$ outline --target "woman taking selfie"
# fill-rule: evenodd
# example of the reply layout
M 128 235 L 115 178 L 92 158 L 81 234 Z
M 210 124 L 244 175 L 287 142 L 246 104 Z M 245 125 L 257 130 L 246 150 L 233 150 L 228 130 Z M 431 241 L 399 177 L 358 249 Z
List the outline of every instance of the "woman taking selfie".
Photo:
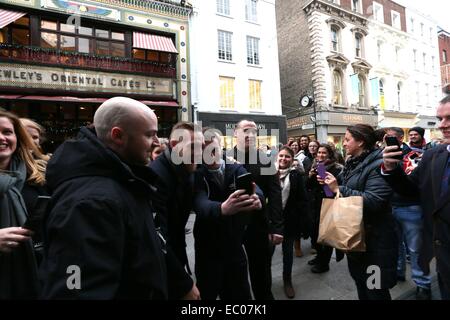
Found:
M 328 172 L 324 181 L 335 194 L 339 191 L 342 197 L 357 196 L 363 196 L 363 217 L 365 232 L 366 252 L 353 252 L 347 253 L 348 265 L 351 276 L 355 282 L 360 300 L 391 300 L 389 291 L 396 283 L 396 269 L 398 249 L 398 242 L 395 230 L 395 226 L 390 205 L 391 189 L 378 170 L 382 162 L 382 151 L 375 148 L 376 140 L 373 127 L 363 124 L 358 124 L 347 128 L 343 145 L 349 157 L 346 162 L 342 173 L 339 177 L 339 185 L 334 175 Z M 367 281 L 373 274 L 376 279 L 372 277 Z M 319 183 L 324 180 L 318 179 Z
M 0 111 L 0 299 L 30 299 L 37 298 L 38 292 L 37 263 L 31 238 L 32 232 L 21 227 L 25 222 L 28 216 L 27 208 L 32 208 L 45 181 L 45 166 L 47 158 L 41 154 L 17 116 L 8 112 Z
M 336 177 L 342 172 L 343 166 L 337 162 L 335 153 L 329 144 L 321 144 L 318 149 L 317 154 L 308 178 L 307 185 L 307 190 L 310 191 L 311 196 L 312 208 L 311 216 L 312 228 L 311 241 L 314 248 L 316 247 L 317 255 L 314 259 L 309 261 L 308 264 L 313 266 L 310 272 L 317 273 L 321 273 L 329 271 L 329 263 L 333 252 L 333 248 L 325 245 L 316 244 L 319 232 L 320 216 L 323 198 L 326 198 L 323 186 L 318 183 L 317 178 L 318 173 L 317 168 L 319 164 L 325 166 L 326 171 L 329 172 Z M 341 251 L 336 255 L 343 257 Z
M 278 172 L 282 191 L 282 203 L 284 222 L 285 227 L 284 232 L 284 238 L 282 243 L 283 261 L 283 272 L 284 290 L 287 297 L 291 299 L 295 297 L 295 291 L 293 287 L 291 277 L 293 261 L 293 248 L 294 240 L 299 238 L 305 235 L 305 220 L 308 214 L 307 210 L 305 182 L 302 174 L 293 167 L 294 152 L 287 146 L 281 148 L 278 154 L 277 163 Z

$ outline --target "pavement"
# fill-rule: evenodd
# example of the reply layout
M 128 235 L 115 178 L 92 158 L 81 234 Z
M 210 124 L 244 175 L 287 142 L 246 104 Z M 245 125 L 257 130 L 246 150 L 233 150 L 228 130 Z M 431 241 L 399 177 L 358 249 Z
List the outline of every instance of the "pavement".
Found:
M 306 263 L 315 256 L 311 253 L 310 240 L 302 240 L 301 244 L 304 257 L 295 257 L 292 272 L 292 280 L 296 295 L 293 300 L 358 300 L 357 295 L 356 288 L 348 270 L 346 258 L 337 263 L 333 254 L 330 264 L 330 271 L 320 274 L 315 274 L 310 271 L 311 267 Z M 281 246 L 277 246 L 272 259 L 272 291 L 276 300 L 289 300 L 284 293 L 282 275 L 282 257 Z M 410 265 L 407 264 L 406 282 L 399 282 L 390 292 L 393 300 L 415 300 L 415 293 L 416 287 L 414 283 L 411 279 Z M 187 247 L 187 251 L 191 270 L 194 270 L 194 261 L 193 234 L 191 232 L 186 235 Z M 432 274 L 432 300 L 439 300 L 440 296 L 437 283 L 437 278 L 433 261 L 431 266 Z M 192 231 L 195 215 L 191 215 L 186 228 Z

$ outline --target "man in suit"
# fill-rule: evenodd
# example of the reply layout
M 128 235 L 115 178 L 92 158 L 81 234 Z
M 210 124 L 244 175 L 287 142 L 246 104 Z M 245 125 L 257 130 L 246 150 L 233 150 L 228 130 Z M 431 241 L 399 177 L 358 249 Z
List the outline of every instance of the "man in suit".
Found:
M 424 213 L 424 229 L 422 249 L 420 253 L 419 262 L 424 270 L 429 270 L 429 263 L 434 255 L 436 260 L 439 285 L 442 299 L 450 300 L 450 245 L 450 189 L 449 185 L 450 165 L 450 94 L 440 101 L 437 111 L 437 118 L 439 122 L 439 129 L 443 132 L 444 143 L 425 152 L 417 168 L 407 177 L 399 165 L 400 160 L 393 159 L 396 155 L 401 155 L 402 151 L 397 151 L 397 146 L 389 146 L 385 148 L 383 156 L 384 160 L 381 170 L 384 177 L 398 194 L 407 195 L 420 194 L 421 203 Z

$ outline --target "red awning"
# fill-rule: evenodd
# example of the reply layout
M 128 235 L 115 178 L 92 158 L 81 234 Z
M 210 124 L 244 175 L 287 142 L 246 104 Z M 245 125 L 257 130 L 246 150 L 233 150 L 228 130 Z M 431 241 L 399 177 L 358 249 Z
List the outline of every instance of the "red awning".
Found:
M 47 101 L 68 102 L 91 103 L 101 103 L 105 102 L 108 98 L 99 98 L 93 97 L 85 98 L 70 96 L 49 96 L 27 95 L 28 96 L 20 95 L 0 95 L 0 100 L 34 100 Z M 157 106 L 176 107 L 180 107 L 176 101 L 165 101 L 143 100 L 138 100 L 141 102 L 149 106 Z
M 27 14 L 23 12 L 9 11 L 11 10 L 0 9 L 0 29 L 1 29 L 6 26 L 20 18 Z
M 138 48 L 151 50 L 167 52 L 174 53 L 178 53 L 177 49 L 171 39 L 167 37 L 149 34 L 137 32 L 133 32 L 133 47 Z

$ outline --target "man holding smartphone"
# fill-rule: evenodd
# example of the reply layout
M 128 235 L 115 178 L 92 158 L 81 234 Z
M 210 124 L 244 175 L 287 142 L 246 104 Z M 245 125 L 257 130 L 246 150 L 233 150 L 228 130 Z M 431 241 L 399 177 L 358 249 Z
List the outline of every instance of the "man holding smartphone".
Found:
M 429 272 L 424 270 L 419 264 L 420 246 L 422 242 L 423 218 L 423 212 L 420 203 L 419 193 L 416 192 L 408 197 L 395 192 L 391 200 L 393 215 L 396 221 L 399 241 L 399 253 L 397 267 L 397 279 L 400 281 L 405 281 L 406 261 L 406 247 L 408 248 L 411 260 L 412 279 L 416 285 L 416 300 L 431 300 L 431 278 Z M 403 143 L 404 134 L 403 129 L 396 127 L 392 127 L 386 130 L 386 142 L 389 147 L 389 139 L 394 139 L 401 148 L 402 153 L 398 158 L 402 160 L 401 164 L 406 174 L 412 173 L 408 166 L 411 154 L 416 154 L 416 151 L 411 151 L 410 147 Z
M 381 170 L 383 176 L 397 193 L 407 196 L 415 196 L 420 195 L 420 201 L 424 214 L 423 241 L 419 257 L 419 263 L 425 272 L 429 272 L 429 263 L 435 254 L 441 298 L 445 300 L 450 300 L 450 250 L 447 250 L 450 246 L 450 188 L 449 184 L 450 168 L 450 95 L 446 95 L 439 103 L 436 116 L 439 122 L 438 126 L 444 136 L 444 143 L 425 152 L 417 168 L 408 177 L 399 166 L 400 161 L 393 158 L 402 151 L 396 151 L 397 147 L 386 147 L 383 153 L 384 161 Z

